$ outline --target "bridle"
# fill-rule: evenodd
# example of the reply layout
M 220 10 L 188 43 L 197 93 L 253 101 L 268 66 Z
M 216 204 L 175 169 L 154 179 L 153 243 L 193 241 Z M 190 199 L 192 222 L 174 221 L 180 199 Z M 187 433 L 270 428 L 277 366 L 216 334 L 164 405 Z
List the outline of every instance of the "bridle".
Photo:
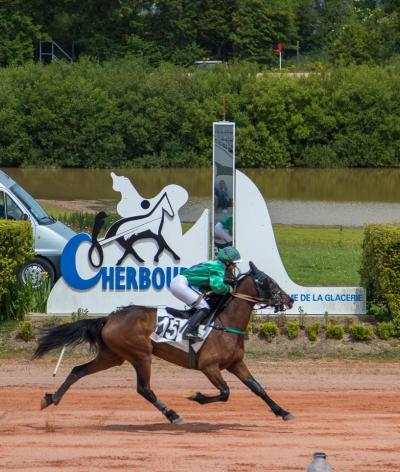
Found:
M 282 296 L 282 292 L 277 284 L 267 275 L 263 272 L 257 269 L 255 272 L 251 270 L 239 276 L 236 280 L 235 287 L 234 285 L 235 291 L 230 294 L 234 297 L 245 300 L 258 305 L 262 308 L 273 307 L 276 313 L 287 310 Z M 248 276 L 251 277 L 255 285 L 257 293 L 256 298 L 249 295 L 236 292 L 236 288 L 239 282 Z M 265 280 L 268 280 L 268 284 L 270 288 L 268 292 L 264 287 Z M 270 285 L 275 286 L 274 288 Z
M 286 310 L 286 304 L 282 296 L 282 291 L 274 280 L 250 263 L 252 267 L 252 269 L 245 273 L 241 274 L 235 278 L 234 289 L 229 298 L 226 302 L 223 302 L 223 307 L 230 303 L 234 298 L 244 300 L 253 304 L 257 304 L 260 308 L 273 307 L 276 313 L 281 312 Z M 256 297 L 237 292 L 237 286 L 246 276 L 250 276 L 255 285 L 257 293 Z M 225 326 L 218 314 L 216 317 L 221 325 L 221 326 L 212 325 L 213 329 L 230 333 L 245 335 L 246 331 L 239 330 Z M 264 284 L 267 279 L 269 290 L 264 289 Z

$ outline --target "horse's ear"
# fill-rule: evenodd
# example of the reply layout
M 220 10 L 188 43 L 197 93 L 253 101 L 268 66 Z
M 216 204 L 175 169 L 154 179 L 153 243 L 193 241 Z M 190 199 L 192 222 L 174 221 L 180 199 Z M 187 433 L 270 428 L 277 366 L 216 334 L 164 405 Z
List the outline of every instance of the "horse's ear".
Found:
M 249 261 L 249 263 L 250 269 L 252 273 L 256 273 L 258 269 L 257 268 L 253 262 L 251 261 Z

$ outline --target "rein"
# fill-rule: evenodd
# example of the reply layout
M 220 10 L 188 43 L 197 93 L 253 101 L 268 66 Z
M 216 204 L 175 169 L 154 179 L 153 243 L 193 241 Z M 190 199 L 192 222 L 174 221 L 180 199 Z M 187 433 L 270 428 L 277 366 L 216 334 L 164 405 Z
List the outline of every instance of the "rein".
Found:
M 252 297 L 252 296 L 240 293 L 231 293 L 231 296 L 236 298 L 243 299 L 243 300 L 258 304 L 261 303 L 266 302 L 266 300 L 258 297 Z
M 280 290 L 274 294 L 272 299 L 264 298 L 259 296 L 255 297 L 242 293 L 234 292 L 229 294 L 231 297 L 228 303 L 234 298 L 240 299 L 254 304 L 260 305 L 260 308 L 273 307 L 277 308 L 277 304 L 278 304 L 280 300 L 281 294 Z M 257 295 L 263 295 L 262 285 L 263 280 L 268 277 L 260 271 L 257 271 L 253 276 L 250 271 L 240 276 L 236 281 L 235 286 L 245 277 L 250 275 L 254 282 L 256 286 L 257 291 Z M 213 326 L 213 329 L 225 332 L 237 334 L 242 335 L 246 335 L 248 331 L 242 331 L 234 328 L 226 327 L 218 315 L 217 315 L 216 319 L 220 322 L 221 326 Z

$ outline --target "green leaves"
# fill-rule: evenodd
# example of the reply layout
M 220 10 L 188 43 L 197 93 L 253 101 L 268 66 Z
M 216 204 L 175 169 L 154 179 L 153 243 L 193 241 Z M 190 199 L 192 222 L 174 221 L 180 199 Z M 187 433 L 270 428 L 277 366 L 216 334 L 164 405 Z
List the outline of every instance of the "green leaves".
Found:
M 16 282 L 17 269 L 25 262 L 29 260 L 33 256 L 32 247 L 32 228 L 30 222 L 24 221 L 22 222 L 18 221 L 0 220 L 0 295 L 7 292 L 10 286 Z
M 367 290 L 367 296 L 369 304 L 383 304 L 388 306 L 392 316 L 395 319 L 400 320 L 400 227 L 393 225 L 369 225 L 365 227 L 363 247 L 362 263 L 360 272 L 363 284 Z
M 222 119 L 222 105 L 224 96 L 227 104 L 227 119 L 235 121 L 237 126 L 237 163 L 243 167 L 400 167 L 400 105 L 397 98 L 400 82 L 398 67 L 383 68 L 363 66 L 335 70 L 328 73 L 311 73 L 304 78 L 287 74 L 281 76 L 265 73 L 260 76 L 256 64 L 236 63 L 205 71 L 196 71 L 164 63 L 155 69 L 142 60 L 129 57 L 100 64 L 87 60 L 71 64 L 63 63 L 46 66 L 30 64 L 0 70 L 0 165 L 47 167 L 100 167 L 205 166 L 211 163 L 212 122 Z

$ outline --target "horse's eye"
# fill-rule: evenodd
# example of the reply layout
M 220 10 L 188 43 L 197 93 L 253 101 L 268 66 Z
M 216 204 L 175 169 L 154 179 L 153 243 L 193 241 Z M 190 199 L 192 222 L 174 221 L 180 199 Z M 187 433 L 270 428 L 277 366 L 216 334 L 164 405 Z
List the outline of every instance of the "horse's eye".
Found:
M 141 207 L 144 209 L 148 209 L 150 205 L 150 202 L 147 200 L 143 200 L 141 203 Z

